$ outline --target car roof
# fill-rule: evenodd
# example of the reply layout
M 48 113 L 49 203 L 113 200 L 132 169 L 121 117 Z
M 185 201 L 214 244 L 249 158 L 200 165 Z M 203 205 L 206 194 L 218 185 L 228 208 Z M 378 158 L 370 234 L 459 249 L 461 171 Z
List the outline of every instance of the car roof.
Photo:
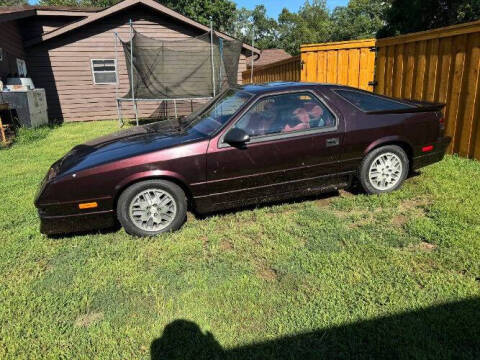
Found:
M 266 83 L 252 84 L 240 85 L 238 88 L 249 93 L 257 95 L 274 92 L 281 91 L 309 89 L 322 87 L 326 88 L 331 87 L 340 88 L 349 88 L 344 86 L 332 84 L 319 83 L 309 82 L 280 82 L 272 82 Z

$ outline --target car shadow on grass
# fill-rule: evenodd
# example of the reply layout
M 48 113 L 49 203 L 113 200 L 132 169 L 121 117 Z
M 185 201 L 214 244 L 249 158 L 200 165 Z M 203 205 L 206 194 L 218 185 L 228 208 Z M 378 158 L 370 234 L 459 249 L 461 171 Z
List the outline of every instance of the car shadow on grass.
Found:
M 318 359 L 454 359 L 480 359 L 480 297 L 464 300 L 365 321 L 298 334 L 230 349 L 224 349 L 210 332 L 203 333 L 198 325 L 188 320 L 176 320 L 166 326 L 161 337 L 153 341 L 150 348 L 152 360 L 227 359 L 297 359 L 301 360 Z

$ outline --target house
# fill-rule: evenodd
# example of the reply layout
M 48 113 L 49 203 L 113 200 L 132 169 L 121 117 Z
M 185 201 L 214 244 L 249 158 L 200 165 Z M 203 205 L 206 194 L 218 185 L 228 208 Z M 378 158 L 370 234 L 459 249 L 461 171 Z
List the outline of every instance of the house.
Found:
M 266 65 L 293 57 L 282 49 L 274 49 L 265 49 L 261 51 L 259 55 L 254 55 L 254 67 Z M 252 59 L 250 55 L 247 60 L 247 67 L 250 68 L 251 66 L 251 61 Z
M 209 28 L 170 9 L 152 0 L 125 0 L 107 9 L 89 8 L 45 7 L 26 6 L 18 8 L 0 8 L 0 47 L 3 55 L 0 64 L 0 76 L 3 80 L 8 74 L 19 74 L 26 71 L 33 80 L 35 86 L 46 90 L 49 118 L 58 121 L 85 121 L 117 118 L 116 97 L 128 93 L 129 83 L 125 59 L 121 45 L 116 53 L 114 36 L 116 32 L 121 40 L 126 41 L 130 38 L 130 19 L 136 31 L 150 37 L 166 40 L 179 40 L 194 37 L 208 32 Z M 246 69 L 246 58 L 252 54 L 260 54 L 259 50 L 244 43 L 239 63 L 238 78 L 241 82 L 241 72 Z M 140 116 L 148 116 L 158 109 L 158 102 L 139 103 Z M 106 77 L 108 81 L 95 81 L 99 67 L 93 66 L 102 62 L 111 71 Z M 131 104 L 126 104 L 123 114 L 129 117 L 133 116 Z M 217 35 L 227 40 L 233 39 L 225 34 L 217 32 Z

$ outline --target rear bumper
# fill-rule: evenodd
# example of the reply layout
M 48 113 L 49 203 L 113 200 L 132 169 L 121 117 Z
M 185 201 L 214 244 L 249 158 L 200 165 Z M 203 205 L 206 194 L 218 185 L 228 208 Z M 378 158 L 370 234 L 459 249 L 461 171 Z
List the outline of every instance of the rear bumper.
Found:
M 40 222 L 41 220 L 40 232 L 47 235 L 51 235 L 86 232 L 99 229 L 112 228 L 115 224 L 115 216 L 113 210 L 108 211 L 90 212 L 91 213 L 60 216 L 42 216 L 40 213 Z
M 416 170 L 440 161 L 442 160 L 445 154 L 446 150 L 449 145 L 451 141 L 451 137 L 441 137 L 437 142 L 433 143 L 433 151 L 422 154 L 414 157 L 412 163 L 411 169 Z

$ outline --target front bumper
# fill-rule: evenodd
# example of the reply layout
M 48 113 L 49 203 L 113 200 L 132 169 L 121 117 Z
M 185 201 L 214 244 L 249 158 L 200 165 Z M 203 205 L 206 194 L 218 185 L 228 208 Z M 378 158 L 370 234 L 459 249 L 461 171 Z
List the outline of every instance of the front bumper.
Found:
M 41 225 L 40 226 L 40 232 L 47 235 L 52 235 L 74 233 L 79 233 L 114 227 L 116 223 L 115 215 L 112 209 L 105 211 L 91 212 L 83 214 L 64 215 L 52 216 L 46 216 L 39 213 Z
M 412 163 L 412 170 L 416 170 L 440 161 L 442 160 L 449 145 L 451 141 L 451 137 L 441 137 L 437 142 L 433 143 L 433 151 L 427 153 L 423 153 L 420 155 L 414 157 Z

